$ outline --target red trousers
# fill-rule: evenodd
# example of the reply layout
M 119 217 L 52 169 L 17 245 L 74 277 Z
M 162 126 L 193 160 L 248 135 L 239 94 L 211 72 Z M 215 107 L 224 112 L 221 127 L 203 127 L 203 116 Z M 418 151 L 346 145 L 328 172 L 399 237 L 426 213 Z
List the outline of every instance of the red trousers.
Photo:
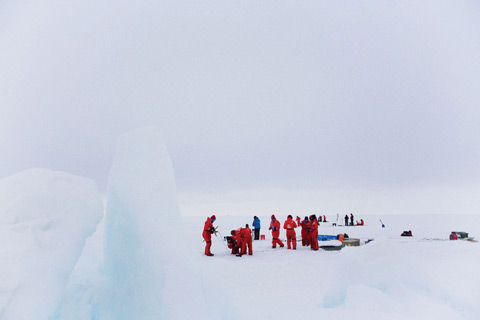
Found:
M 304 246 L 308 246 L 310 245 L 310 241 L 309 237 L 310 237 L 307 230 L 306 229 L 302 229 L 302 245 Z
M 207 255 L 211 255 L 211 250 L 210 252 L 211 244 L 211 233 L 208 231 L 204 231 L 203 233 L 203 237 L 206 243 L 205 250 L 205 254 Z
M 284 245 L 282 241 L 278 238 L 280 232 L 278 231 L 273 231 L 272 234 L 272 247 L 275 248 L 278 243 L 280 247 L 284 247 Z
M 252 255 L 253 254 L 252 245 L 252 240 L 250 237 L 250 240 L 246 240 L 242 241 L 242 246 L 241 253 L 242 255 L 247 253 L 247 245 L 248 247 L 248 255 Z
M 296 234 L 294 230 L 287 230 L 287 248 L 290 249 L 291 249 L 291 243 L 292 241 L 293 249 L 296 249 Z
M 319 249 L 318 240 L 318 230 L 317 230 L 310 232 L 311 238 L 310 236 L 311 245 L 311 249 L 313 250 L 317 250 Z

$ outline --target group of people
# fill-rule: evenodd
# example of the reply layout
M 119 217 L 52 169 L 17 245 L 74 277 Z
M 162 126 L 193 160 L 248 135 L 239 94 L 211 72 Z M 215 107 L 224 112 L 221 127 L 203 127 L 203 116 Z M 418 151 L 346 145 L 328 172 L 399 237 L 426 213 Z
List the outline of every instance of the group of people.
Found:
M 301 226 L 302 242 L 302 246 L 310 246 L 312 250 L 318 250 L 318 221 L 316 215 L 306 216 L 303 222 L 297 215 L 295 223 L 291 214 L 288 216 L 282 227 L 286 230 L 287 244 L 287 248 L 295 250 L 297 245 L 295 228 Z M 248 248 L 248 255 L 253 255 L 252 244 L 252 231 L 247 223 L 244 228 L 241 228 L 231 231 L 231 236 L 225 237 L 227 241 L 228 247 L 232 250 L 232 254 L 239 256 L 246 254 Z M 206 243 L 205 250 L 205 255 L 210 256 L 214 256 L 211 252 L 211 235 L 217 232 L 212 223 L 216 220 L 215 214 L 207 218 L 204 226 L 203 237 Z M 275 215 L 272 215 L 269 229 L 272 233 L 272 248 L 276 248 L 277 246 L 284 247 L 283 242 L 279 239 L 281 227 L 280 222 L 276 219 Z M 259 240 L 261 226 L 259 217 L 255 216 L 253 221 L 254 233 L 254 239 Z
M 297 222 L 294 221 L 292 215 L 288 215 L 287 220 L 284 222 L 283 227 L 286 231 L 287 243 L 287 249 L 291 249 L 296 250 L 297 243 L 296 242 L 296 235 L 295 228 L 301 225 L 302 231 L 302 246 L 311 246 L 311 250 L 318 250 L 318 221 L 316 215 L 312 215 L 309 217 L 307 217 L 302 221 L 297 215 L 296 220 Z M 280 222 L 276 219 L 275 215 L 272 215 L 271 218 L 270 228 L 268 229 L 272 231 L 272 248 L 276 248 L 277 244 L 281 247 L 285 247 L 283 243 L 279 238 L 280 232 Z
M 247 223 L 245 228 L 240 228 L 236 230 L 231 230 L 231 236 L 226 237 L 228 247 L 232 250 L 232 254 L 236 254 L 236 255 L 241 257 L 242 255 L 247 254 L 247 247 L 248 249 L 248 255 L 253 255 L 252 244 L 252 232 Z
M 350 213 L 350 217 L 347 215 L 346 214 L 344 218 L 345 222 L 345 226 L 354 226 L 354 217 L 352 213 Z M 363 218 L 362 220 L 361 218 L 360 222 L 356 221 L 356 225 L 361 226 L 365 225 L 364 224 Z M 349 222 L 350 219 L 350 224 Z
M 304 220 L 300 222 L 300 218 L 297 216 L 297 220 L 302 228 L 302 246 L 310 246 L 312 250 L 318 250 L 319 246 L 318 245 L 318 222 L 317 218 L 315 214 L 314 214 L 309 217 L 305 216 Z
M 260 236 L 261 224 L 260 219 L 255 215 L 252 225 L 254 229 L 253 230 L 254 238 L 252 239 L 252 232 L 247 223 L 245 228 L 241 228 L 231 231 L 231 236 L 226 237 L 228 248 L 232 250 L 232 254 L 236 254 L 236 255 L 241 257 L 242 255 L 247 254 L 247 247 L 248 249 L 248 255 L 253 255 L 252 244 L 252 240 L 260 240 Z

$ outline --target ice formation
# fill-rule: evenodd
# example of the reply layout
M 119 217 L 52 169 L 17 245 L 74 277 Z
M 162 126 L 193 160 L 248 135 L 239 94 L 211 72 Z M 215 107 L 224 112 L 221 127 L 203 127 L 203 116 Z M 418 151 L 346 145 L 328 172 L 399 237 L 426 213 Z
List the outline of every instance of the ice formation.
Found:
M 103 216 L 103 205 L 95 183 L 91 180 L 45 169 L 31 169 L 0 180 L 0 241 L 2 245 L 0 253 L 0 283 L 2 284 L 0 294 L 0 320 L 15 320 L 48 319 L 56 309 L 66 284 L 88 237 L 94 232 L 97 224 Z
M 206 306 L 201 280 L 191 272 L 195 264 L 191 260 L 189 251 L 181 238 L 181 220 L 177 203 L 173 169 L 167 150 L 160 133 L 154 126 L 131 131 L 118 139 L 116 153 L 109 177 L 108 196 L 105 226 L 105 261 L 103 271 L 106 281 L 97 309 L 99 319 L 174 319 L 203 318 Z M 189 301 L 189 309 L 184 306 L 184 301 Z

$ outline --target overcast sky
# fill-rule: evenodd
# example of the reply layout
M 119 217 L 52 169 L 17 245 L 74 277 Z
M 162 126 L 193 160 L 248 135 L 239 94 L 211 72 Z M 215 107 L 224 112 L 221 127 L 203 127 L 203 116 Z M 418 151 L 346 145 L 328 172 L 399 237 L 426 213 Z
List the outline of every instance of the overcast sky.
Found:
M 192 212 L 206 193 L 216 199 L 203 204 L 206 212 L 215 208 L 212 204 L 235 202 L 253 201 L 253 195 L 263 193 L 270 203 L 290 197 L 293 211 L 300 194 L 310 194 L 311 208 L 346 209 L 380 212 L 403 205 L 402 212 L 425 212 L 439 208 L 479 213 L 480 165 L 480 6 L 476 0 L 426 1 L 242 1 L 59 1 L 21 1 L 5 0 L 0 2 L 0 178 L 33 167 L 45 167 L 95 179 L 104 194 L 117 137 L 131 129 L 152 124 L 158 126 L 164 135 L 174 166 L 181 201 L 190 203 Z M 447 201 L 454 189 L 458 194 Z

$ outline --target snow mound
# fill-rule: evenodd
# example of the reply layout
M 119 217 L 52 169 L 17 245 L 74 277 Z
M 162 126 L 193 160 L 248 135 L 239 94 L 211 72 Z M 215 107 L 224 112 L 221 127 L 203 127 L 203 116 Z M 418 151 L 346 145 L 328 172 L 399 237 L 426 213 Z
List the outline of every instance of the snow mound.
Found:
M 31 169 L 0 180 L 0 241 L 2 245 L 0 253 L 0 281 L 2 288 L 0 295 L 0 318 L 5 320 L 40 319 L 48 319 L 55 310 L 62 296 L 63 290 L 89 236 L 94 233 L 97 224 L 103 216 L 103 205 L 95 183 L 91 180 L 45 169 Z

